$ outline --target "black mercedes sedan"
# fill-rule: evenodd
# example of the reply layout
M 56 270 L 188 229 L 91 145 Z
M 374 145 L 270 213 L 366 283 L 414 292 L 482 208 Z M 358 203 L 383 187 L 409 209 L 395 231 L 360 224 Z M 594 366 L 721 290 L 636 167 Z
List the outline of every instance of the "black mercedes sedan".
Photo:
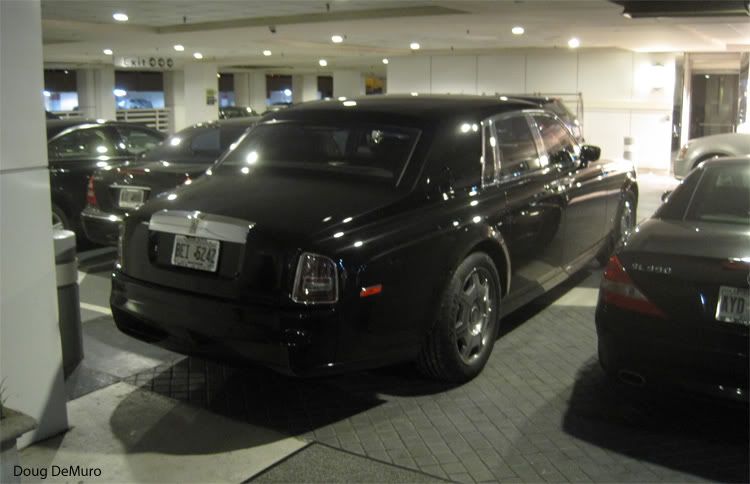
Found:
M 185 353 L 213 358 L 252 361 L 298 376 L 367 368 L 414 360 L 426 375 L 459 383 L 478 375 L 489 357 L 503 316 L 560 283 L 594 257 L 606 255 L 620 234 L 629 230 L 639 194 L 632 165 L 599 161 L 599 148 L 579 145 L 557 116 L 525 101 L 473 96 L 374 96 L 307 103 L 266 116 L 199 179 L 151 201 L 125 218 L 119 241 L 118 261 L 112 278 L 111 307 L 117 326 L 128 335 Z
M 718 395 L 741 401 L 748 401 L 748 328 L 750 324 L 750 157 L 720 159 L 703 163 L 684 180 L 652 217 L 626 236 L 622 245 L 610 259 L 603 276 L 596 315 L 600 364 L 608 374 L 631 384 L 681 387 L 693 391 Z
M 135 162 L 120 166 L 108 166 L 93 173 L 88 182 L 86 205 L 81 214 L 82 227 L 88 239 L 101 245 L 116 245 L 121 221 L 125 214 L 137 209 L 149 199 L 183 184 L 189 184 L 204 173 L 231 144 L 256 123 L 257 118 L 237 118 L 233 119 L 200 123 L 182 130 L 141 155 Z
M 63 119 L 54 120 L 50 119 L 47 122 L 47 140 L 52 209 L 52 223 L 56 226 L 75 231 L 79 237 L 83 235 L 81 227 L 80 214 L 86 204 L 87 192 L 87 183 L 92 173 L 99 168 L 119 166 L 134 159 L 142 153 L 157 145 L 166 136 L 162 133 L 144 126 L 121 122 L 109 122 L 101 120 Z

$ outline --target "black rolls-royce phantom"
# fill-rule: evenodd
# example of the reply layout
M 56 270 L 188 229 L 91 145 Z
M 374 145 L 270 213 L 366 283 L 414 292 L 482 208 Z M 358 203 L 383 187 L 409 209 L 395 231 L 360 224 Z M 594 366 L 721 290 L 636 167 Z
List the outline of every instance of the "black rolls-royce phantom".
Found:
M 290 374 L 304 375 L 367 368 L 414 359 L 425 374 L 445 380 L 466 381 L 480 372 L 489 357 L 503 316 L 554 286 L 595 257 L 606 260 L 614 243 L 634 223 L 638 190 L 632 165 L 600 161 L 598 147 L 580 145 L 555 115 L 523 100 L 457 96 L 382 96 L 308 103 L 269 115 L 242 137 L 202 178 L 151 200 L 125 218 L 120 236 L 118 262 L 113 275 L 111 306 L 116 324 L 124 333 L 185 353 L 223 359 L 251 360 Z

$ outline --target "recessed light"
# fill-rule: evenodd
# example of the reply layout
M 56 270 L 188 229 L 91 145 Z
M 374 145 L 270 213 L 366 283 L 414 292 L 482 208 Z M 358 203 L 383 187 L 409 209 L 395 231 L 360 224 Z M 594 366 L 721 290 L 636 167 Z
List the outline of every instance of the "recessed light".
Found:
M 108 48 L 106 48 L 102 50 L 105 55 L 111 55 L 113 54 L 113 50 Z
M 326 67 L 328 64 L 327 60 L 325 59 L 320 59 L 318 62 L 321 67 Z
M 525 30 L 524 27 L 520 26 L 514 26 L 511 31 L 515 35 L 520 35 L 524 34 Z
M 382 63 L 387 65 L 388 63 L 389 65 L 389 59 L 387 58 L 383 58 L 382 61 Z
M 342 43 L 344 39 L 344 37 L 340 35 L 334 35 L 331 37 L 331 41 L 334 43 Z
M 418 96 L 418 92 L 411 92 L 410 94 L 415 97 Z
M 578 38 L 574 37 L 568 41 L 568 46 L 571 48 L 576 48 L 580 46 L 580 41 Z
M 175 51 L 181 52 L 185 50 L 184 46 L 180 44 L 177 44 L 173 46 L 173 47 Z
M 124 90 L 119 88 L 115 88 L 113 91 L 113 94 L 117 97 L 123 97 L 127 95 L 127 91 Z
M 264 56 L 270 56 L 272 55 L 272 51 L 267 49 L 266 50 L 262 50 L 264 51 L 262 52 Z
M 129 19 L 128 15 L 122 12 L 115 12 L 113 15 L 113 19 L 119 22 L 125 22 L 129 20 Z
M 288 89 L 284 89 L 284 92 L 283 90 L 284 95 L 288 97 L 292 95 L 292 90 L 287 88 Z
M 199 52 L 195 52 L 193 55 L 194 58 L 197 59 L 203 59 L 203 54 Z
M 421 46 L 418 42 L 412 42 L 410 45 L 410 49 L 413 50 L 418 50 L 422 47 Z

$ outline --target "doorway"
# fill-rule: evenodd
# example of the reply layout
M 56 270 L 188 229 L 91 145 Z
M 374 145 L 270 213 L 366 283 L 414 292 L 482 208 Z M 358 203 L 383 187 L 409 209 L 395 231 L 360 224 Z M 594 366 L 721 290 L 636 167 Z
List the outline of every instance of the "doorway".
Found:
M 715 73 L 693 73 L 691 81 L 692 90 L 691 97 L 690 139 L 706 136 L 734 132 L 737 126 L 737 118 L 739 82 L 739 74 Z

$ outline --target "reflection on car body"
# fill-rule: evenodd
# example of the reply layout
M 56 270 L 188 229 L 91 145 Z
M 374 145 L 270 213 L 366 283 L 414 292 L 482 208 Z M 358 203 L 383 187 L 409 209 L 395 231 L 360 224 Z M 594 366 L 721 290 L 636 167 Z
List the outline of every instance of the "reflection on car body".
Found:
M 500 318 L 567 278 L 593 257 L 606 258 L 619 235 L 632 228 L 638 192 L 632 165 L 599 160 L 599 148 L 579 145 L 557 116 L 527 101 L 465 96 L 381 96 L 309 103 L 264 116 L 205 176 L 147 203 L 124 220 L 118 262 L 112 281 L 111 307 L 117 327 L 131 335 L 184 353 L 255 361 L 286 373 L 309 375 L 417 360 L 423 373 L 446 380 L 465 381 L 481 371 L 490 353 L 501 322 Z M 219 253 L 216 262 L 206 255 L 212 247 Z

